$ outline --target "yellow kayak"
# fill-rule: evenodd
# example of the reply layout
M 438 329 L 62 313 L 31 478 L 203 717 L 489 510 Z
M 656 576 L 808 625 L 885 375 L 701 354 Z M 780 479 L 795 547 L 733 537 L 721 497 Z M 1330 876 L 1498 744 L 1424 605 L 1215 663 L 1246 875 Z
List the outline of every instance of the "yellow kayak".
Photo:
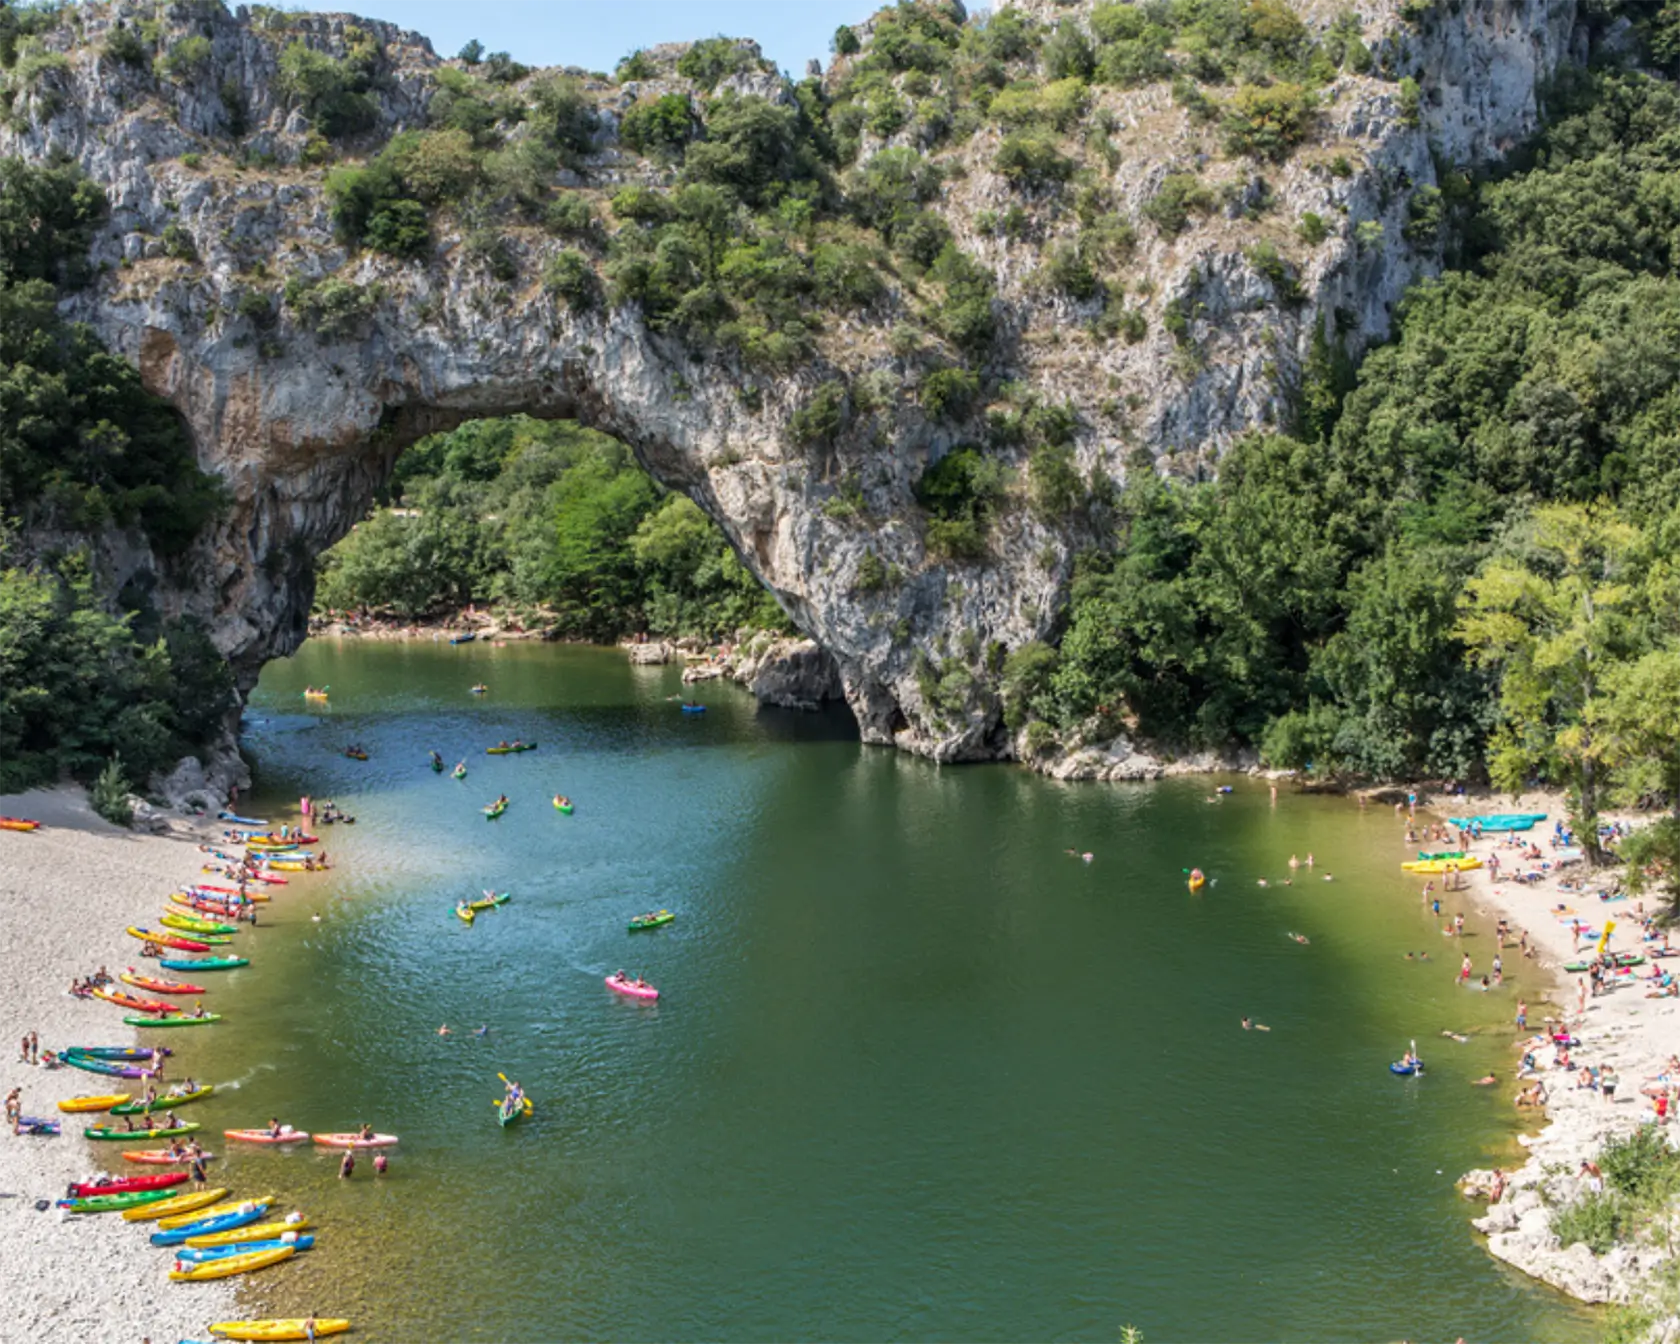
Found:
M 308 872 L 323 871 L 331 865 L 325 865 L 318 862 L 312 866 L 299 861 L 271 860 L 266 863 L 267 868 L 274 871 L 289 872 Z
M 306 1231 L 312 1226 L 306 1218 L 294 1222 L 276 1221 L 227 1231 L 189 1238 L 185 1244 L 195 1249 L 236 1244 L 241 1242 L 279 1239 L 286 1231 Z
M 1452 860 L 1420 860 L 1403 863 L 1401 867 L 1405 871 L 1417 874 L 1434 875 L 1455 871 L 1462 872 L 1478 869 L 1483 866 L 1481 859 L 1473 856 Z
M 186 1269 L 173 1269 L 168 1273 L 171 1281 L 199 1281 L 223 1278 L 257 1270 L 290 1258 L 296 1254 L 296 1246 L 288 1246 L 230 1256 L 199 1262 Z
M 304 1318 L 218 1322 L 209 1326 L 209 1334 L 223 1339 L 249 1341 L 273 1341 L 306 1340 L 308 1336 Z M 319 1318 L 314 1321 L 314 1333 L 316 1337 L 346 1333 L 350 1328 L 350 1320 L 341 1318 Z
M 99 1112 L 109 1111 L 113 1106 L 127 1103 L 130 1099 L 129 1093 L 61 1100 L 57 1104 L 59 1110 L 66 1113 Z
M 159 1202 L 139 1206 L 124 1211 L 122 1216 L 125 1221 L 142 1221 L 156 1219 L 171 1219 L 174 1215 L 191 1214 L 195 1217 L 207 1216 L 196 1212 L 224 1198 L 229 1192 L 224 1188 L 199 1191 L 190 1191 Z
M 256 1204 L 265 1204 L 271 1206 L 276 1202 L 276 1197 L 271 1195 L 254 1198 L 248 1198 L 220 1203 L 213 1201 L 214 1207 L 202 1207 L 187 1215 L 173 1210 L 159 1220 L 159 1229 L 165 1231 L 174 1230 L 191 1223 L 235 1212 L 244 1207 Z M 216 1191 L 218 1201 L 227 1195 L 227 1190 Z

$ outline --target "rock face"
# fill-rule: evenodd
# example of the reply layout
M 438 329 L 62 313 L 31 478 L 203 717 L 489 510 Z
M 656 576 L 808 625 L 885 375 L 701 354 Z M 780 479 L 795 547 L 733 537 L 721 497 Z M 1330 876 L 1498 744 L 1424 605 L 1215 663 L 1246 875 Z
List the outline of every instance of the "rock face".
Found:
M 994 684 L 1003 653 L 1056 630 L 1075 553 L 1089 539 L 1075 522 L 1044 522 L 1019 499 L 992 524 L 984 560 L 951 561 L 931 552 L 912 488 L 924 469 L 962 439 L 962 428 L 933 421 L 909 390 L 920 372 L 888 340 L 911 301 L 898 289 L 876 312 L 828 327 L 816 356 L 790 375 L 768 380 L 651 329 L 634 306 L 576 315 L 538 282 L 560 242 L 528 227 L 506 233 L 517 278 L 496 279 L 444 219 L 431 255 L 414 263 L 350 249 L 335 239 L 306 121 L 277 78 L 281 50 L 297 41 L 334 56 L 371 41 L 381 52 L 376 124 L 363 149 L 424 122 L 440 62 L 423 37 L 347 16 L 119 2 L 78 6 L 44 44 L 63 55 L 14 95 L 0 153 L 73 160 L 109 191 L 113 214 L 92 252 L 102 278 L 69 305 L 186 417 L 203 465 L 226 479 L 233 506 L 182 567 L 157 579 L 160 604 L 202 616 L 248 688 L 265 660 L 292 651 L 305 635 L 314 556 L 349 530 L 407 442 L 471 418 L 516 413 L 577 419 L 624 440 L 659 481 L 694 498 L 832 665 L 865 738 L 952 761 L 1012 755 Z M 1537 85 L 1571 57 L 1575 0 L 1486 0 L 1433 8 L 1418 25 L 1381 0 L 1359 8 L 1382 76 L 1345 74 L 1326 89 L 1316 137 L 1261 182 L 1252 164 L 1212 157 L 1165 85 L 1097 91 L 1119 152 L 1105 176 L 1117 209 L 1135 215 L 1169 172 L 1196 169 L 1229 206 L 1179 234 L 1141 237 L 1129 288 L 1149 327 L 1135 344 L 1090 335 L 1093 312 L 1034 283 L 1042 248 L 1068 220 L 1047 214 L 1047 237 L 1018 243 L 979 222 L 1021 195 L 992 169 L 999 131 L 987 126 L 944 156 L 952 170 L 933 205 L 964 249 L 996 275 L 999 344 L 986 373 L 1078 411 L 1074 453 L 1085 480 L 1118 479 L 1141 448 L 1168 469 L 1203 471 L 1236 435 L 1285 422 L 1314 333 L 1336 329 L 1351 350 L 1384 336 L 1405 286 L 1439 268 L 1438 244 L 1408 226 L 1416 193 L 1435 185 L 1439 165 L 1472 166 L 1498 156 L 1535 126 Z M 858 432 L 815 454 L 789 426 L 818 385 L 879 374 L 904 388 Z M 600 190 L 661 175 L 617 145 L 615 126 L 639 87 L 585 79 L 603 120 L 587 162 L 560 173 L 567 185 Z M 208 55 L 167 75 L 114 58 L 106 44 L 115 27 L 162 22 L 169 38 L 203 37 Z M 263 308 L 278 279 L 333 276 L 366 301 L 342 322 L 309 324 L 291 303 Z M 1297 275 L 1298 299 L 1249 260 L 1256 240 L 1274 241 Z M 791 88 L 777 76 L 734 75 L 741 93 L 787 101 Z M 1293 226 L 1309 210 L 1331 223 L 1327 240 L 1303 247 Z M 765 693 L 805 701 L 812 684 L 802 672 L 790 683 L 766 676 Z M 1060 22 L 1080 22 L 1078 5 L 1022 4 Z M 1312 0 L 1300 9 L 1320 27 L 1344 6 Z M 1417 108 L 1404 105 L 1400 77 L 1417 80 Z M 849 481 L 862 507 L 834 508 Z M 1269 193 L 1274 206 L 1255 223 L 1250 206 Z M 152 565 L 142 553 L 114 583 Z

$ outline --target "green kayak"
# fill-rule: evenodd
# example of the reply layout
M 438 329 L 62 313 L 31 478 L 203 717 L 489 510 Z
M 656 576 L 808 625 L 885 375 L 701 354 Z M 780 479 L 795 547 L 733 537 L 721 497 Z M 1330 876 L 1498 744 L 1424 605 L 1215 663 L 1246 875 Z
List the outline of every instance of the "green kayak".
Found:
M 652 929 L 668 924 L 674 920 L 674 914 L 668 910 L 662 910 L 634 917 L 629 921 L 628 928 L 630 932 Z
M 197 1026 L 214 1024 L 222 1020 L 222 1014 L 207 1013 L 201 1017 L 182 1015 L 152 1017 L 138 1016 L 125 1016 L 123 1020 L 126 1024 L 137 1027 L 158 1028 Z
M 499 818 L 505 811 L 508 804 L 505 802 L 499 802 L 483 809 L 484 814 L 487 820 L 494 820 Z
M 78 1199 L 60 1201 L 60 1205 L 72 1212 L 88 1214 L 119 1211 L 176 1197 L 181 1192 L 174 1188 L 164 1188 L 85 1197 Z
M 195 972 L 230 970 L 250 965 L 247 958 L 232 956 L 221 956 L 198 959 L 175 958 L 160 960 L 160 965 L 168 969 Z
M 160 1096 L 151 1102 L 139 1101 L 124 1103 L 112 1107 L 109 1113 L 115 1115 L 144 1114 L 169 1110 L 177 1106 L 191 1103 L 209 1097 L 214 1091 L 213 1085 L 204 1085 L 191 1092 L 183 1094 Z
M 187 1123 L 171 1128 L 156 1128 L 148 1130 L 127 1130 L 119 1128 L 101 1127 L 93 1127 L 84 1130 L 84 1137 L 91 1140 L 131 1141 L 175 1137 L 185 1135 L 201 1128 L 198 1123 Z
M 1446 861 L 1459 860 L 1469 857 L 1465 851 L 1441 851 L 1431 852 L 1419 851 L 1417 857 L 1421 861 L 1441 860 Z

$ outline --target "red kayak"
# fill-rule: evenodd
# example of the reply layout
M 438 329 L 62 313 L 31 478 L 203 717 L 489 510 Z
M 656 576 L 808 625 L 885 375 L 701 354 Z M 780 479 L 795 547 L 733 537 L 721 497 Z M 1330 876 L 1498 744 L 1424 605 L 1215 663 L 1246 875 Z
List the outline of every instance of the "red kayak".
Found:
M 187 1172 L 174 1172 L 115 1179 L 99 1183 L 72 1183 L 69 1188 L 71 1197 L 79 1198 L 169 1188 L 186 1182 L 190 1177 Z
M 200 897 L 184 896 L 178 893 L 171 897 L 172 903 L 203 914 L 212 914 L 221 917 L 242 917 L 250 908 L 249 904 L 223 902 Z
M 132 937 L 155 944 L 160 947 L 174 950 L 194 952 L 210 952 L 211 944 L 180 937 L 140 927 L 131 926 L 127 931 Z

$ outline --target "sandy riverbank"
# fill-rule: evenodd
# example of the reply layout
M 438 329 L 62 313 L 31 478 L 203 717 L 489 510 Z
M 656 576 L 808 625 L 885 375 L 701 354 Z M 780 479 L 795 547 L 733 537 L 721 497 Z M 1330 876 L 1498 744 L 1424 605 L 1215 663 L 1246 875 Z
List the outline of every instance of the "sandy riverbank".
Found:
M 1540 864 L 1523 861 L 1509 840 L 1532 840 L 1550 860 L 1553 820 L 1567 815 L 1563 801 L 1555 796 L 1530 795 L 1514 800 L 1464 802 L 1466 812 L 1546 812 L 1550 820 L 1519 837 L 1484 836 L 1469 847 L 1484 863 L 1497 852 L 1502 879 L 1497 880 L 1486 867 L 1467 875 L 1465 892 L 1442 898 L 1443 925 L 1458 910 L 1509 919 L 1513 936 L 1503 955 L 1508 977 L 1517 966 L 1536 966 L 1555 978 L 1550 1005 L 1529 994 L 1529 1027 L 1542 1029 L 1548 1016 L 1561 1018 L 1581 1044 L 1571 1051 L 1572 1069 L 1559 1069 L 1550 1046 L 1535 1051 L 1548 1095 L 1544 1129 L 1522 1138 L 1530 1159 L 1510 1178 L 1503 1199 L 1475 1221 L 1493 1255 L 1586 1302 L 1620 1302 L 1654 1258 L 1623 1247 L 1597 1258 L 1581 1243 L 1564 1249 L 1550 1230 L 1551 1208 L 1580 1196 L 1586 1185 L 1575 1173 L 1612 1135 L 1629 1133 L 1653 1118 L 1653 1103 L 1640 1089 L 1664 1070 L 1669 1057 L 1680 1053 L 1680 998 L 1648 998 L 1644 979 L 1619 984 L 1580 1007 L 1581 976 L 1563 971 L 1564 964 L 1592 958 L 1595 940 L 1584 940 L 1578 955 L 1570 917 L 1597 931 L 1614 919 L 1610 950 L 1642 953 L 1642 910 L 1657 911 L 1653 901 L 1630 898 L 1605 901 L 1596 893 L 1616 886 L 1620 868 L 1590 870 L 1583 862 L 1552 868 L 1533 884 L 1509 881 L 1512 872 L 1536 870 Z M 1608 1102 L 1600 1091 L 1576 1086 L 1581 1065 L 1612 1066 L 1619 1078 L 1614 1100 Z M 1518 1042 L 1528 1038 L 1514 1028 L 1510 1066 L 1500 1074 L 1498 1089 L 1508 1102 L 1527 1081 L 1517 1079 Z M 1466 944 L 1473 961 L 1473 987 L 1490 970 L 1494 941 L 1483 936 Z M 1515 943 L 1524 930 L 1538 954 L 1525 961 Z M 1435 819 L 1461 813 L 1457 799 L 1435 805 Z M 1459 948 L 1454 946 L 1442 969 L 1455 972 Z M 1421 841 L 1415 848 L 1439 849 L 1445 846 Z M 1680 972 L 1680 960 L 1659 963 Z M 1621 818 L 1637 827 L 1640 817 Z M 1649 961 L 1635 975 L 1649 973 Z
M 93 814 L 79 790 L 61 789 L 0 798 L 0 813 L 40 820 L 44 828 L 32 834 L 0 831 L 0 952 L 9 975 L 0 1030 L 0 1093 L 21 1085 L 24 1114 L 63 1119 L 61 1138 L 24 1138 L 0 1131 L 0 1281 L 9 1285 L 0 1338 L 48 1341 L 159 1341 L 202 1336 L 206 1322 L 236 1314 L 231 1283 L 176 1284 L 168 1281 L 166 1255 L 145 1245 L 149 1225 L 125 1223 L 115 1214 L 73 1217 L 34 1204 L 64 1196 L 66 1185 L 121 1163 L 111 1145 L 88 1142 L 79 1133 L 90 1117 L 58 1113 L 59 1099 L 124 1090 L 126 1082 L 67 1068 L 48 1070 L 19 1062 L 19 1041 L 26 1031 L 38 1032 L 42 1049 L 135 1043 L 137 1035 L 114 1004 L 68 995 L 70 981 L 106 965 L 113 975 L 138 960 L 138 944 L 123 932 L 130 923 L 152 924 L 169 892 L 199 875 L 201 857 L 184 823 L 176 836 L 141 836 L 114 826 Z

